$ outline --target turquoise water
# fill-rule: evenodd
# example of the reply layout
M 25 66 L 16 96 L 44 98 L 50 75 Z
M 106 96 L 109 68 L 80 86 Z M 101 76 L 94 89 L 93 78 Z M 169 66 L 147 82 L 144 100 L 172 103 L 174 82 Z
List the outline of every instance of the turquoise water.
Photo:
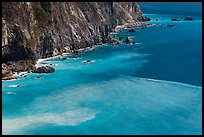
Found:
M 146 15 L 153 19 L 152 23 L 158 23 L 162 25 L 136 30 L 134 33 L 129 33 L 127 29 L 117 34 L 117 37 L 122 36 L 126 37 L 131 36 L 136 43 L 131 45 L 121 44 L 116 46 L 110 45 L 105 45 L 98 47 L 94 50 L 90 50 L 80 53 L 76 59 L 71 55 L 67 55 L 68 59 L 63 61 L 58 58 L 48 60 L 41 63 L 53 64 L 57 64 L 55 72 L 50 74 L 28 74 L 28 78 L 22 78 L 12 81 L 3 81 L 2 86 L 2 103 L 3 115 L 2 126 L 3 134 L 201 134 L 202 124 L 202 89 L 201 85 L 202 81 L 202 55 L 201 32 L 202 19 L 197 10 L 200 6 L 199 4 L 195 6 L 190 3 L 182 3 L 190 7 L 191 12 L 195 10 L 195 14 L 193 15 L 194 21 L 170 22 L 170 19 L 175 17 L 184 18 L 189 15 L 184 14 L 172 14 L 172 9 L 163 13 L 161 8 L 161 3 L 156 4 L 148 3 L 141 3 L 141 7 Z M 148 13 L 152 8 L 158 8 L 157 12 Z M 166 27 L 166 24 L 176 24 L 176 27 Z M 94 62 L 83 64 L 84 60 L 91 60 Z M 8 86 L 17 84 L 21 86 L 18 88 Z M 15 92 L 15 95 L 6 94 L 6 92 Z M 42 76 L 39 80 L 36 76 Z M 175 11 L 180 8 L 174 7 Z M 154 20 L 159 19 L 159 21 Z

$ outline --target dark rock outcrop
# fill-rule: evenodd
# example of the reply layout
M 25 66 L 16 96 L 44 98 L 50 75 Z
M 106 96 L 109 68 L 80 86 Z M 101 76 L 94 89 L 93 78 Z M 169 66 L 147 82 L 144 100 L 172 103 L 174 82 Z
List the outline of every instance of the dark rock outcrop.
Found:
M 193 19 L 189 17 L 188 17 L 183 20 L 185 20 L 192 21 Z
M 175 27 L 177 25 L 173 24 L 169 24 L 169 25 L 166 26 L 168 27 Z
M 89 60 L 85 60 L 87 61 L 83 61 L 83 63 L 90 63 L 94 61 Z
M 144 22 L 150 21 L 152 20 L 148 17 L 143 17 L 138 20 Z
M 38 76 L 35 78 L 38 79 L 42 77 Z
M 174 18 L 170 20 L 173 21 L 177 21 L 178 22 L 182 20 L 178 18 Z
M 133 40 L 129 37 L 127 37 L 125 41 L 126 44 L 130 44 L 132 41 Z
M 43 66 L 39 67 L 32 72 L 34 73 L 52 73 L 56 70 L 55 69 L 49 66 Z
M 111 44 L 120 44 L 120 41 L 116 40 L 118 39 L 107 38 L 105 42 Z
M 135 29 L 131 29 L 127 32 L 135 32 Z
M 111 42 L 113 44 L 121 44 L 119 43 L 121 42 L 116 39 L 112 39 Z
M 122 41 L 123 39 L 123 37 L 121 35 L 119 38 L 119 41 Z

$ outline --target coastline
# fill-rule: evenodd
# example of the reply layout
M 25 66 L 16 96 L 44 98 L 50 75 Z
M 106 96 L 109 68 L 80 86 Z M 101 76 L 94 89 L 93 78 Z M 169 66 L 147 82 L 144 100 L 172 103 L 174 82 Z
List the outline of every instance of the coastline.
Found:
M 92 135 L 96 134 L 151 135 L 160 135 L 164 134 L 173 135 L 184 135 L 202 134 L 202 85 L 198 85 L 202 82 L 202 53 L 201 24 L 194 23 L 172 22 L 177 27 L 170 28 L 165 24 L 171 24 L 170 17 L 168 19 L 162 18 L 156 21 L 160 15 L 156 15 L 151 21 L 152 25 L 143 28 L 124 28 L 115 32 L 110 32 L 111 39 L 122 39 L 120 44 L 105 43 L 88 47 L 80 48 L 74 51 L 69 50 L 41 58 L 37 57 L 34 63 L 35 67 L 44 66 L 48 66 L 53 67 L 56 71 L 52 74 L 47 74 L 33 73 L 33 71 L 23 71 L 13 73 L 18 79 L 2 80 L 2 134 L 7 135 L 17 134 L 22 135 L 30 134 L 37 135 L 46 135 L 57 134 L 61 135 L 84 134 L 88 134 Z M 126 37 L 132 38 L 132 43 L 125 44 Z M 95 61 L 95 63 L 85 64 L 86 60 Z M 158 22 L 162 24 L 157 27 Z M 87 46 L 84 42 L 84 46 Z
M 63 52 L 57 55 L 46 58 L 41 58 L 37 59 L 37 61 L 32 65 L 34 65 L 36 69 L 37 68 L 41 66 L 47 66 L 42 64 L 40 64 L 44 61 L 51 59 L 62 57 L 66 55 L 72 54 L 75 51 L 80 52 L 89 50 L 93 50 L 97 47 L 99 46 L 103 46 L 109 42 L 106 42 L 106 43 L 95 45 L 94 45 L 90 47 L 81 48 L 79 49 L 66 52 Z M 113 31 L 108 34 L 111 35 L 115 35 L 113 34 L 123 30 L 127 29 L 136 28 L 141 28 L 153 26 L 155 24 L 147 24 L 144 22 L 128 22 L 130 23 L 126 23 L 122 25 L 117 25 Z M 29 73 L 31 72 L 27 71 L 17 71 L 19 72 L 14 71 L 10 78 L 10 75 L 8 80 L 6 77 L 6 79 L 2 77 L 2 81 L 6 81 L 15 80 L 22 75 Z M 111 38 L 111 40 L 116 40 L 112 38 Z M 111 43 L 113 43 L 112 41 Z
M 126 24 L 122 25 L 117 25 L 114 30 L 115 31 L 110 32 L 109 35 L 115 35 L 113 34 L 118 32 L 118 30 L 116 29 L 121 28 L 120 31 L 124 30 L 125 29 L 137 28 L 144 27 L 150 27 L 155 25 L 153 24 L 148 24 L 141 22 L 137 23 L 139 24 L 134 24 L 134 25 L 131 23 Z M 73 53 L 73 51 L 68 51 L 70 52 L 65 52 L 58 55 L 46 58 L 42 58 L 37 60 L 35 64 L 36 67 L 39 66 L 40 63 L 47 60 L 61 57 L 65 55 L 69 55 Z M 107 44 L 108 43 L 103 43 L 105 44 L 94 45 L 90 47 L 81 48 L 74 51 L 82 52 L 83 51 L 91 51 L 95 49 L 97 47 L 103 46 Z

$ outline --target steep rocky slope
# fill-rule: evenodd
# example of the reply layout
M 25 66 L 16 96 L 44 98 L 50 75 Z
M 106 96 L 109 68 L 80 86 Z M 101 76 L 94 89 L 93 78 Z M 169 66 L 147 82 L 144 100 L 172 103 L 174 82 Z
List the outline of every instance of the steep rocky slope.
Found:
M 128 23 L 137 23 L 144 18 L 136 2 L 2 2 L 2 63 L 5 63 L 3 67 L 3 74 L 6 75 L 10 71 L 21 71 L 33 69 L 33 65 L 37 59 L 52 56 L 86 47 L 90 47 L 95 44 L 105 43 L 108 35 L 118 25 L 122 25 Z

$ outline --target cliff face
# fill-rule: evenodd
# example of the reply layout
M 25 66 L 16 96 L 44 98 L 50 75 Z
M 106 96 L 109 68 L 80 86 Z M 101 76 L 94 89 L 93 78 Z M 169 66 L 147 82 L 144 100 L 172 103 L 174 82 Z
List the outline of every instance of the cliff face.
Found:
M 87 47 L 105 42 L 108 35 L 117 25 L 121 25 L 130 22 L 138 22 L 139 18 L 143 17 L 142 14 L 138 14 L 137 10 L 139 6 L 134 2 L 3 2 L 2 5 L 2 63 L 11 62 L 24 62 L 28 61 L 35 62 L 36 59 L 41 58 L 57 55 L 63 52 L 67 52 L 81 48 Z

